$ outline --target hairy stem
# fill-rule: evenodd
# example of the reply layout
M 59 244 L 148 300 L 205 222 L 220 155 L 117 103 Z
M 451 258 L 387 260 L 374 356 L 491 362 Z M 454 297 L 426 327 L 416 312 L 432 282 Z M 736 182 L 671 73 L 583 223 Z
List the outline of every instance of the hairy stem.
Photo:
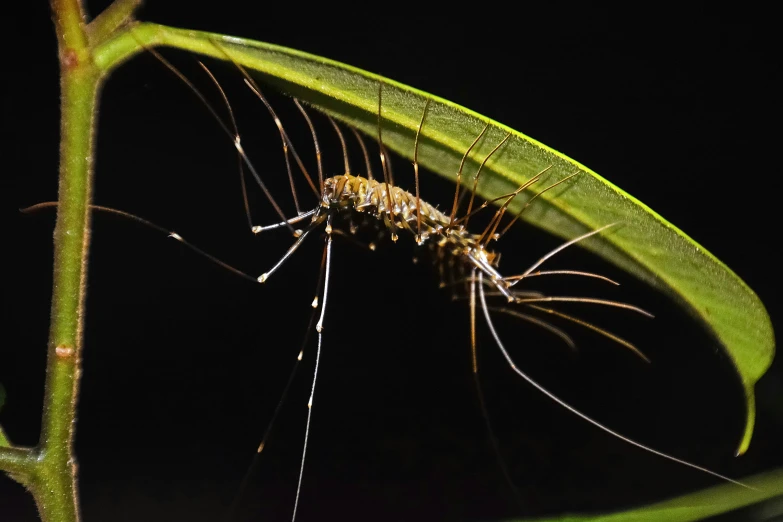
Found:
M 36 455 L 34 450 L 28 448 L 4 447 L 0 453 L 0 468 L 12 476 L 14 479 L 23 484 L 28 484 L 30 476 L 36 463 Z
M 89 238 L 91 187 L 93 167 L 93 136 L 100 77 L 93 64 L 87 38 L 84 12 L 80 0 L 51 0 L 59 49 L 61 88 L 61 121 L 58 211 L 54 235 L 53 291 L 41 438 L 37 449 L 39 464 L 29 484 L 43 521 L 74 522 L 79 521 L 79 505 L 76 481 L 77 468 L 73 447 L 83 334 L 83 324 Z
M 61 88 L 61 117 L 58 209 L 54 237 L 53 289 L 41 434 L 36 448 L 16 448 L 0 428 L 0 469 L 29 489 L 34 496 L 42 522 L 79 522 L 80 516 L 77 482 L 77 466 L 73 448 L 82 351 L 90 219 L 94 149 L 94 131 L 99 91 L 105 74 L 95 65 L 94 52 L 96 43 L 109 37 L 130 19 L 142 0 L 118 0 L 88 27 L 82 0 L 50 0 L 57 38 Z
M 135 10 L 142 4 L 143 0 L 116 0 L 108 7 L 89 24 L 86 29 L 88 38 L 93 46 L 110 36 L 120 27 L 124 24 L 132 20 Z
M 73 442 L 81 356 L 89 231 L 89 210 L 93 161 L 93 133 L 100 76 L 93 63 L 87 37 L 84 11 L 80 0 L 50 0 L 57 37 L 61 84 L 61 120 L 58 212 L 54 235 L 54 271 L 51 317 L 41 438 L 36 449 L 6 448 L 2 464 L 4 469 L 31 490 L 43 522 L 76 522 L 80 519 L 76 480 L 76 463 L 73 451 Z

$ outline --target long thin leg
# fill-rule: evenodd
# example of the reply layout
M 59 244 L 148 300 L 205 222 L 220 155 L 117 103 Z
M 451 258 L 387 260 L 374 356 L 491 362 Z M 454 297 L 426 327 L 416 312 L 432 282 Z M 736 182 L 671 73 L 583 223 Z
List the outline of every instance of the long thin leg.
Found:
M 532 323 L 552 333 L 560 338 L 572 351 L 576 351 L 577 348 L 575 343 L 569 335 L 559 328 L 534 316 L 528 315 L 512 309 L 504 307 L 490 307 L 490 310 L 497 312 L 506 314 Z
M 197 62 L 210 78 L 220 93 L 228 112 L 232 127 L 233 128 L 236 142 L 240 142 L 241 138 L 239 133 L 237 124 L 231 104 L 223 88 L 209 68 L 200 61 Z M 244 208 L 249 228 L 252 230 L 254 227 L 250 208 L 241 152 L 237 150 L 238 167 L 240 179 L 240 184 Z
M 396 242 L 397 238 L 395 223 L 394 218 L 395 214 L 394 203 L 392 200 L 392 194 L 393 182 L 392 177 L 388 163 L 389 159 L 383 144 L 382 133 L 382 93 L 383 83 L 379 82 L 378 87 L 378 111 L 377 118 L 378 128 L 377 130 L 382 170 L 384 181 L 386 184 L 387 202 L 391 218 L 389 221 L 390 236 L 393 242 Z
M 508 207 L 520 192 L 539 180 L 540 178 L 546 170 L 545 169 L 519 187 L 512 193 L 508 197 L 501 207 L 497 211 L 486 227 L 479 239 L 478 243 L 486 247 L 492 238 Z M 487 202 L 480 207 L 481 208 L 486 206 Z
M 222 129 L 232 141 L 237 151 L 258 185 L 262 190 L 272 206 L 283 221 L 287 220 L 282 210 L 261 178 L 254 166 L 245 152 L 237 135 L 232 132 L 198 88 L 178 69 L 154 49 L 147 46 L 140 41 L 131 30 L 131 34 L 137 43 L 153 55 L 165 66 L 175 74 L 179 79 L 185 83 L 207 109 L 217 122 Z M 289 224 L 288 228 L 293 234 L 295 231 Z
M 332 117 L 327 115 L 328 119 L 338 136 L 343 154 L 344 166 L 344 174 L 350 175 L 351 173 L 349 158 L 346 142 L 342 133 L 339 127 Z
M 508 133 L 483 160 L 478 169 L 475 176 L 468 207 L 467 214 L 469 216 L 471 212 L 474 201 L 478 183 L 482 170 L 488 161 L 507 141 L 511 137 L 511 133 Z M 464 225 L 467 226 L 469 218 L 466 218 Z
M 463 285 L 468 293 L 465 296 L 457 295 L 455 300 L 465 300 L 469 299 L 469 284 L 471 280 L 469 277 L 460 277 L 460 278 L 447 283 L 445 282 L 439 285 L 440 288 Z M 545 297 L 544 293 L 536 291 L 514 291 L 510 293 L 514 298 L 518 297 L 522 298 L 527 297 Z M 493 297 L 505 296 L 505 294 L 496 290 L 497 286 L 491 282 L 484 281 L 485 285 L 492 290 L 488 291 L 485 295 Z
M 323 195 L 324 189 L 324 183 L 323 170 L 320 147 L 315 128 L 307 112 L 298 99 L 294 98 L 294 102 L 296 106 L 305 119 L 310 129 L 313 140 L 315 150 L 319 182 L 320 194 Z
M 418 148 L 420 135 L 431 100 L 427 98 L 419 125 L 416 133 L 414 145 L 414 154 L 413 163 L 415 179 L 416 201 L 417 223 L 417 230 L 415 238 L 418 245 L 422 245 L 421 228 L 421 214 L 420 210 L 421 206 L 420 196 L 419 175 L 418 152 Z
M 324 247 L 318 281 L 316 287 L 316 293 L 313 303 L 313 308 L 303 340 L 295 362 L 283 391 L 272 415 L 271 419 L 267 425 L 260 443 L 241 481 L 240 486 L 222 521 L 226 522 L 232 520 L 241 501 L 250 479 L 258 465 L 261 454 L 268 442 L 274 426 L 294 380 L 303 357 L 303 352 L 309 341 L 318 311 L 318 293 L 322 285 L 325 271 L 326 247 Z
M 484 201 L 481 205 L 467 213 L 463 216 L 455 220 L 450 227 L 453 225 L 460 226 L 464 226 L 468 219 L 494 203 L 501 200 L 507 200 L 506 203 L 513 198 L 530 185 L 534 183 L 540 178 L 534 177 L 521 186 L 517 188 L 514 192 L 503 194 L 492 199 Z M 495 214 L 490 224 L 495 221 L 500 211 L 500 208 Z
M 365 161 L 366 175 L 367 179 L 371 180 L 374 178 L 368 151 L 365 143 L 358 131 L 354 127 L 350 127 L 359 144 L 363 154 Z
M 644 445 L 609 428 L 573 407 L 545 388 L 521 370 L 517 366 L 505 348 L 494 326 L 487 307 L 484 292 L 483 285 L 479 284 L 479 294 L 481 304 L 487 325 L 499 349 L 511 368 L 515 372 L 532 386 L 565 409 L 600 429 L 617 438 L 650 453 L 654 454 L 687 467 L 692 468 L 720 479 L 753 490 L 755 488 L 687 461 L 677 458 Z M 479 271 L 479 282 L 481 283 L 483 275 Z
M 654 315 L 636 306 L 621 302 L 594 298 L 582 297 L 558 296 L 542 296 L 544 297 L 524 298 L 515 298 L 515 302 L 523 304 L 537 302 L 574 302 L 592 304 L 621 308 L 636 312 L 654 319 Z
M 91 210 L 115 215 L 135 221 L 162 233 L 178 241 L 193 251 L 209 260 L 211 262 L 233 273 L 251 281 L 257 282 L 257 279 L 219 259 L 189 242 L 176 232 L 160 226 L 150 221 L 128 212 L 108 207 L 97 205 L 90 205 Z M 23 213 L 29 213 L 48 208 L 57 208 L 59 202 L 42 202 L 20 210 Z
M 505 277 L 502 279 L 505 281 L 514 281 L 527 278 L 550 275 L 571 275 L 592 278 L 602 280 L 617 286 L 621 284 L 609 278 L 596 273 L 572 270 L 549 270 L 547 271 L 539 271 L 528 274 L 524 276 L 520 275 Z
M 322 215 L 310 224 L 307 229 L 304 230 L 294 243 L 272 268 L 258 277 L 258 282 L 262 283 L 266 282 L 271 275 L 296 251 L 310 232 L 319 226 L 327 217 Z
M 328 294 L 331 259 L 331 247 L 332 243 L 331 226 L 331 218 L 327 226 L 326 263 L 323 296 L 323 300 L 320 317 L 316 326 L 316 330 L 318 333 L 318 344 L 314 371 L 310 397 L 308 403 L 308 411 L 302 455 L 299 474 L 294 507 L 292 517 L 292 522 L 295 520 L 300 496 L 309 435 L 312 415 L 312 409 L 321 353 L 323 326 Z
M 556 316 L 589 329 L 615 342 L 628 349 L 640 358 L 647 363 L 651 363 L 650 359 L 639 349 L 636 346 L 622 338 L 606 330 L 586 321 L 572 315 L 566 314 L 550 308 L 546 308 L 530 304 L 525 305 L 533 309 Z
M 456 181 L 455 194 L 449 222 L 449 228 L 453 226 L 459 204 L 461 180 L 464 165 L 470 153 L 477 143 L 484 136 L 490 125 L 488 121 L 480 133 L 474 140 L 466 151 L 462 158 L 457 172 Z
M 211 38 L 209 38 L 210 43 L 222 54 L 240 71 L 244 78 L 246 84 L 264 104 L 273 117 L 283 139 L 284 145 L 288 146 L 302 173 L 316 196 L 320 199 L 320 194 L 294 147 L 283 126 L 273 109 L 261 92 L 260 88 L 253 78 L 247 73 L 246 69 L 235 60 L 218 42 Z
M 618 223 L 612 223 L 577 237 L 563 244 L 552 250 L 545 255 L 528 268 L 521 276 L 519 280 L 527 276 L 547 260 L 549 259 L 559 252 L 570 246 L 587 238 L 597 234 L 617 224 Z M 518 280 L 513 283 L 509 286 L 512 286 L 518 282 Z
M 472 366 L 474 381 L 480 408 L 487 432 L 487 436 L 500 469 L 509 488 L 518 506 L 522 509 L 524 505 L 522 501 L 520 493 L 514 484 L 509 471 L 502 456 L 490 419 L 479 378 L 478 369 L 476 334 L 476 268 L 472 270 L 470 281 L 470 297 L 469 302 L 471 334 L 471 344 Z
M 245 83 L 264 104 L 272 116 L 279 132 L 282 144 L 287 174 L 289 181 L 290 189 L 297 214 L 301 214 L 301 208 L 299 204 L 298 197 L 293 177 L 293 173 L 291 168 L 289 146 L 289 141 L 282 125 L 281 121 L 269 103 L 260 91 L 255 88 L 246 78 Z
M 304 220 L 307 218 L 312 216 L 317 213 L 319 209 L 317 208 L 301 214 L 297 216 L 275 224 L 263 226 L 252 226 L 252 233 L 257 234 L 270 230 L 294 224 Z M 297 238 L 301 234 L 301 231 L 295 231 L 294 234 Z
M 262 93 L 257 83 L 252 79 L 244 68 L 232 60 L 232 61 L 244 76 L 245 83 L 250 89 L 263 103 L 273 118 L 281 136 L 286 154 L 286 163 L 289 167 L 288 154 L 289 149 L 306 180 L 316 196 L 321 197 L 308 172 L 283 126 L 281 120 L 279 119 L 271 105 Z M 293 181 L 291 172 L 289 168 L 289 177 L 293 187 Z M 295 191 L 292 187 L 292 190 L 295 196 Z
M 392 165 L 392 160 L 387 148 L 384 143 L 379 147 L 382 149 L 385 159 L 386 166 L 388 175 L 389 183 L 392 187 L 395 186 L 395 182 L 393 170 Z
M 499 240 L 513 225 L 521 216 L 524 211 L 528 208 L 535 199 L 548 191 L 569 180 L 579 174 L 579 171 L 566 177 L 557 182 L 552 184 L 539 192 L 529 199 L 508 225 L 505 226 L 503 230 L 494 237 L 495 240 Z M 544 170 L 547 170 L 553 166 L 551 165 Z

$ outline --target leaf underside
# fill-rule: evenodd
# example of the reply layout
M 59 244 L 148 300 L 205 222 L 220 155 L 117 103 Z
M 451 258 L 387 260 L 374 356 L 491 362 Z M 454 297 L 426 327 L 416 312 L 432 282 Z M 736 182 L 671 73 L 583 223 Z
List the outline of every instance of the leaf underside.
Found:
M 749 445 L 755 418 L 754 386 L 770 365 L 774 354 L 774 338 L 769 316 L 755 293 L 730 269 L 692 239 L 641 202 L 581 164 L 516 131 L 448 101 L 360 69 L 295 50 L 245 39 L 143 23 L 133 28 L 134 37 L 146 45 L 168 45 L 235 62 L 258 73 L 259 78 L 371 136 L 377 138 L 378 84 L 383 82 L 382 122 L 384 145 L 405 157 L 412 158 L 413 143 L 427 98 L 431 100 L 419 144 L 419 163 L 453 182 L 463 154 L 488 122 L 489 129 L 470 155 L 464 172 L 474 172 L 483 158 L 510 132 L 512 137 L 484 168 L 478 193 L 488 199 L 513 191 L 545 168 L 550 167 L 539 186 L 546 186 L 578 171 L 581 175 L 536 199 L 523 216 L 528 222 L 560 237 L 570 239 L 610 223 L 621 223 L 608 233 L 592 237 L 581 245 L 671 296 L 700 320 L 724 347 L 736 367 L 745 392 L 747 408 L 746 425 L 737 454 L 743 453 Z M 524 203 L 524 199 L 517 197 L 509 208 L 516 213 Z

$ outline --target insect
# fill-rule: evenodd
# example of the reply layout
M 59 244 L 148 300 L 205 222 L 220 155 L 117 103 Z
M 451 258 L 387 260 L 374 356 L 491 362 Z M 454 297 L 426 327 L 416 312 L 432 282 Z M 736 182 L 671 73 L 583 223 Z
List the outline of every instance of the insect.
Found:
M 386 323 L 389 327 L 393 326 L 394 325 L 393 320 L 394 319 L 388 319 Z M 381 307 L 379 311 L 380 314 L 382 314 L 389 309 Z M 271 284 L 273 283 L 276 276 L 270 279 L 267 284 Z M 423 127 L 424 132 L 426 132 L 426 118 L 424 118 L 425 120 Z M 287 326 L 280 326 L 278 327 L 274 327 L 276 328 L 287 329 Z M 318 401 L 320 401 L 319 404 L 326 401 L 319 398 Z M 305 481 L 309 480 L 308 479 L 307 473 L 305 475 Z M 415 331 L 415 330 L 411 328 L 410 327 L 408 331 Z M 326 332 L 328 333 L 329 332 L 329 328 L 327 326 Z M 327 315 L 331 312 L 327 311 Z M 313 269 L 314 273 L 317 270 Z M 383 292 L 381 292 L 380 295 L 383 295 Z M 316 241 L 314 241 L 314 243 L 319 243 Z M 293 337 L 290 335 L 289 333 L 289 337 Z M 290 261 L 293 262 L 293 259 Z M 380 323 L 383 324 L 383 321 Z M 314 286 L 315 282 L 313 282 Z M 386 305 L 384 306 L 388 306 L 390 305 Z M 484 342 L 486 343 L 486 339 Z M 315 233 L 314 231 L 313 236 Z M 383 215 L 380 216 L 383 217 Z M 473 282 L 473 280 L 470 281 Z M 290 313 L 293 314 L 293 312 Z M 399 173 L 399 168 L 398 171 Z M 339 313 L 341 312 L 336 312 Z
M 289 258 L 319 226 L 324 226 L 327 240 L 322 263 L 323 287 L 316 329 L 318 335 L 317 368 L 320 357 L 324 321 L 326 317 L 331 264 L 332 238 L 336 219 L 348 211 L 365 212 L 381 224 L 393 240 L 401 231 L 408 231 L 419 244 L 432 243 L 442 263 L 448 265 L 452 257 L 455 265 L 464 268 L 455 283 L 467 286 L 473 328 L 478 307 L 482 311 L 495 342 L 514 371 L 537 387 L 535 382 L 520 370 L 505 347 L 490 316 L 486 288 L 507 301 L 534 306 L 543 299 L 535 294 L 520 292 L 513 288 L 517 282 L 532 274 L 550 256 L 544 256 L 525 271 L 511 278 L 503 277 L 497 269 L 496 254 L 487 247 L 499 228 L 502 212 L 498 211 L 482 232 L 473 233 L 462 227 L 473 216 L 473 192 L 470 192 L 468 209 L 464 215 L 459 215 L 456 203 L 450 214 L 439 210 L 421 198 L 392 184 L 391 175 L 386 166 L 388 157 L 384 151 L 381 157 L 386 181 L 381 182 L 360 176 L 346 174 L 324 178 L 321 182 L 320 203 L 313 211 L 300 213 L 292 219 L 286 219 L 274 226 L 281 228 L 311 222 L 300 232 L 296 232 L 297 238 L 288 253 L 259 277 L 259 282 L 267 282 Z M 615 301 L 589 298 L 580 301 L 631 309 L 640 312 L 638 308 Z M 570 408 L 573 412 L 618 437 L 615 432 Z M 530 186 L 524 185 L 514 192 L 503 196 L 502 200 L 509 200 Z M 492 154 L 500 149 L 505 141 L 500 141 L 490 153 L 484 156 L 482 163 L 490 160 Z M 598 229 L 563 245 L 566 247 L 603 230 Z M 423 108 L 419 134 L 425 129 L 427 111 L 426 104 Z M 284 145 L 290 147 L 289 139 L 280 131 Z M 382 92 L 379 88 L 379 115 L 382 111 Z M 594 275 L 571 271 L 567 276 Z M 315 382 L 314 378 L 310 400 L 314 398 Z M 243 152 L 240 142 L 236 140 L 238 151 Z M 551 332 L 563 334 L 561 330 L 550 328 Z M 257 87 L 250 82 L 250 87 L 260 94 Z M 472 332 L 473 346 L 475 351 L 475 331 Z M 517 317 L 527 320 L 531 319 L 518 313 Z M 572 321 L 582 326 L 587 324 L 583 321 Z M 631 344 L 620 342 L 625 346 L 635 350 Z M 465 158 L 469 157 L 472 149 L 467 149 Z M 459 202 L 459 191 L 453 199 Z M 278 208 L 281 218 L 285 218 L 284 213 Z M 552 398 L 552 394 L 538 387 Z M 300 485 L 304 474 L 299 474 Z M 478 179 L 480 169 L 473 177 Z M 561 314 L 561 318 L 568 319 L 567 315 Z M 379 123 L 379 135 L 383 128 Z M 561 251 L 555 248 L 551 254 Z M 297 497 L 301 490 L 297 486 Z M 308 432 L 310 422 L 308 413 Z

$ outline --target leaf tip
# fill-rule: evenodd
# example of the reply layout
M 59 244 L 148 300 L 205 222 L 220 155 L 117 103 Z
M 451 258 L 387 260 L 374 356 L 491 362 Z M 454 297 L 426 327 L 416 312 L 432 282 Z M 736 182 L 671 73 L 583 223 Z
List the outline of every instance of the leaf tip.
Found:
M 735 454 L 738 457 L 743 455 L 749 447 L 752 438 L 755 421 L 756 412 L 755 411 L 755 397 L 752 385 L 746 385 L 745 393 L 746 399 L 746 422 L 744 432 L 738 448 Z

